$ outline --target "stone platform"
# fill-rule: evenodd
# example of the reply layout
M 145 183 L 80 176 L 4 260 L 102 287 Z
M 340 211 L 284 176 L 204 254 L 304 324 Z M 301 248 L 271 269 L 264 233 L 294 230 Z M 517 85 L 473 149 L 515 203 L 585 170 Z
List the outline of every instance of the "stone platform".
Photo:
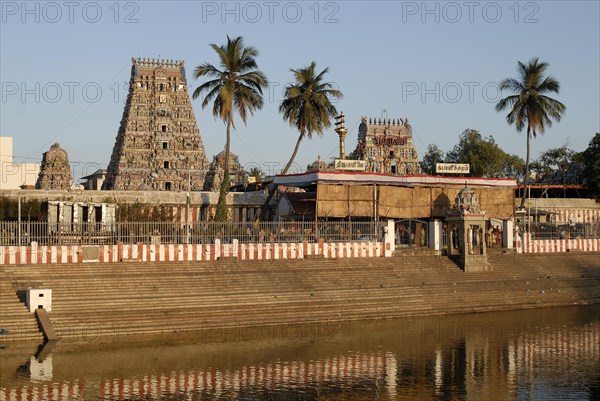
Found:
M 265 326 L 284 324 L 390 318 L 408 316 L 481 312 L 585 304 L 600 304 L 600 253 L 576 254 L 531 255 L 497 253 L 488 256 L 493 271 L 466 273 L 445 256 L 427 255 L 404 255 L 388 258 L 252 261 L 223 260 L 219 261 L 167 263 L 122 263 L 21 266 L 3 266 L 0 271 L 0 327 L 10 333 L 0 336 L 0 341 L 43 340 L 33 314 L 28 313 L 19 298 L 27 287 L 53 289 L 53 309 L 48 315 L 61 341 L 86 341 L 144 334 L 164 334 L 215 328 Z

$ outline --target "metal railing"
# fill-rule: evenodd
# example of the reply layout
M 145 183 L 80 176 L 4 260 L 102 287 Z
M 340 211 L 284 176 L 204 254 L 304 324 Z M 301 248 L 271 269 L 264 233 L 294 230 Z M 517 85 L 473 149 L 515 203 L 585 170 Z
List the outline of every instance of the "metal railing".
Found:
M 213 222 L 206 222 L 190 224 L 170 222 L 114 222 L 110 224 L 92 223 L 5 222 L 0 222 L 0 245 L 27 245 L 34 241 L 41 245 L 90 245 L 115 244 L 121 241 L 125 243 L 207 244 L 214 243 L 217 238 L 223 243 L 231 243 L 234 239 L 242 243 L 299 242 L 317 242 L 321 239 L 328 242 L 369 241 L 383 241 L 383 225 L 378 222 L 316 222 L 312 222 L 228 222 L 221 223 Z
M 588 223 L 580 223 L 558 222 L 554 223 L 538 222 L 529 222 L 531 223 L 526 223 L 525 230 L 531 233 L 533 240 L 567 239 L 573 239 L 577 238 L 586 239 L 593 239 L 600 238 L 600 222 Z

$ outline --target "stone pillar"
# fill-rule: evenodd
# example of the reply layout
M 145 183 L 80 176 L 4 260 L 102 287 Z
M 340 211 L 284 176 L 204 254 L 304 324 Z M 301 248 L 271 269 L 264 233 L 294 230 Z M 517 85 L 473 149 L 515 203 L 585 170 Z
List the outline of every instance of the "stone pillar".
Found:
M 506 248 L 511 249 L 513 248 L 513 221 L 509 219 L 505 219 L 507 220 L 503 220 L 502 237 L 502 246 Z
M 389 219 L 384 227 L 384 257 L 392 257 L 395 247 L 395 236 L 394 225 L 395 227 L 394 220 Z
M 442 244 L 442 224 L 441 220 L 434 220 L 429 222 L 429 245 L 431 249 L 437 250 L 441 250 Z

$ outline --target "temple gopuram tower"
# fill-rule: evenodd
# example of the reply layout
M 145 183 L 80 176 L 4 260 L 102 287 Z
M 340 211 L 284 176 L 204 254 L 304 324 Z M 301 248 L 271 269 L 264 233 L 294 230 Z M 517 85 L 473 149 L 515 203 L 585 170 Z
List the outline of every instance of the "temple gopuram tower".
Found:
M 203 190 L 208 163 L 189 97 L 183 61 L 144 59 L 133 59 L 129 92 L 105 180 L 101 189 L 114 190 L 142 190 L 175 191 Z
M 416 149 L 413 143 L 412 130 L 407 119 L 374 119 L 362 117 L 358 135 L 358 145 L 351 158 L 366 161 L 366 171 L 400 176 L 421 174 L 420 164 Z
M 220 153 L 213 157 L 213 161 L 209 166 L 204 189 L 207 191 L 218 191 L 220 187 L 224 175 L 225 155 L 225 150 L 220 152 Z M 246 174 L 239 161 L 239 157 L 232 153 L 230 153 L 229 160 L 229 169 L 230 185 L 234 185 L 243 184 L 246 179 Z
M 53 190 L 70 190 L 73 182 L 70 166 L 67 153 L 58 143 L 54 143 L 47 152 L 43 153 L 39 174 L 35 185 L 36 189 Z

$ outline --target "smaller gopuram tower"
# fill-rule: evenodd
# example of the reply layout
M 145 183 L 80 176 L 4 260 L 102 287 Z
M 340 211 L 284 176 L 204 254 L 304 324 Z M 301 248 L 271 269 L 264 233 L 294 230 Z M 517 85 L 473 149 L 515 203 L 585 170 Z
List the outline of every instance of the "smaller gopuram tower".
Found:
M 43 153 L 39 174 L 35 185 L 36 189 L 53 190 L 67 190 L 71 188 L 73 181 L 69 162 L 67 152 L 61 148 L 59 144 L 55 142 L 47 152 Z
M 204 189 L 207 191 L 218 191 L 220 187 L 224 175 L 225 155 L 225 149 L 213 157 L 213 161 L 209 166 L 208 172 L 206 176 L 205 185 Z M 229 166 L 228 168 L 230 180 L 230 185 L 234 185 L 243 184 L 246 179 L 246 174 L 239 161 L 239 157 L 232 153 L 230 153 L 229 160 Z
M 144 59 L 133 59 L 129 91 L 120 126 L 102 189 L 115 190 L 149 190 L 172 191 L 202 190 L 208 168 L 208 162 L 192 108 L 188 90 L 183 61 Z
M 412 129 L 407 119 L 375 119 L 362 117 L 359 128 L 357 149 L 353 152 L 352 159 L 366 160 L 366 171 L 400 176 L 421 174 L 420 164 L 416 149 L 413 143 Z

